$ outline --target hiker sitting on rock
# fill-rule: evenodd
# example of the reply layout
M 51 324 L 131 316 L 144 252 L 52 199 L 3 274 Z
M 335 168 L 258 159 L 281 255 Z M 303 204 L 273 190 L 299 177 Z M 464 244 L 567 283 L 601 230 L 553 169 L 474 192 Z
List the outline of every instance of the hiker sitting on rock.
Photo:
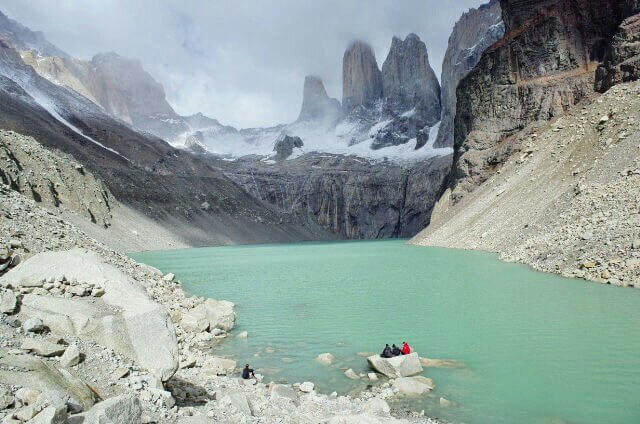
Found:
M 244 379 L 248 379 L 252 377 L 256 378 L 255 377 L 254 370 L 250 368 L 249 369 L 249 364 L 246 364 L 242 372 L 242 378 Z
M 402 353 L 403 355 L 407 355 L 411 353 L 412 349 L 409 344 L 405 341 L 403 343 Z
M 392 355 L 393 357 L 402 355 L 403 354 L 401 350 L 394 344 L 392 346 Z
M 392 353 L 392 349 L 390 348 L 388 344 L 387 343 L 381 355 L 382 358 L 390 358 L 393 356 Z

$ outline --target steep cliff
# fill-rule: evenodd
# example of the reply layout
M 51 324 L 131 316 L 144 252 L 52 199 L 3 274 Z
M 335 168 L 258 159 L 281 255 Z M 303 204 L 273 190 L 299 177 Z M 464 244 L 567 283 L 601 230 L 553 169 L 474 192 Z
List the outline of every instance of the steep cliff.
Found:
M 605 8 L 600 1 L 580 0 L 501 0 L 505 32 L 504 38 L 487 49 L 476 67 L 457 87 L 457 112 L 455 120 L 455 152 L 452 182 L 456 187 L 451 199 L 456 202 L 463 193 L 471 191 L 485 180 L 518 147 L 509 145 L 508 137 L 532 125 L 538 125 L 560 115 L 593 91 L 595 70 L 604 58 L 609 44 L 621 21 L 638 6 L 637 2 L 628 0 L 610 0 Z
M 342 104 L 343 108 L 346 113 L 351 112 L 356 106 L 369 106 L 381 98 L 383 93 L 382 76 L 377 64 L 374 52 L 369 45 L 361 41 L 354 41 L 346 50 L 343 57 L 343 95 Z
M 503 37 L 504 31 L 499 0 L 492 0 L 476 9 L 471 9 L 462 15 L 455 25 L 448 42 L 448 47 L 443 61 L 441 77 L 442 107 L 442 114 L 440 127 L 437 139 L 435 143 L 435 147 L 453 147 L 454 123 L 456 111 L 456 89 L 459 83 L 478 63 L 484 51 L 490 46 Z
M 303 101 L 297 122 L 311 121 L 319 125 L 332 126 L 341 118 L 341 106 L 339 101 L 328 96 L 322 80 L 318 77 L 314 76 L 306 76 L 303 89 Z
M 310 225 L 318 225 L 342 238 L 357 239 L 370 239 L 412 236 L 429 223 L 430 212 L 437 198 L 439 187 L 450 169 L 451 157 L 437 157 L 418 163 L 404 166 L 390 163 L 376 163 L 353 157 L 323 154 L 309 154 L 280 163 L 276 166 L 249 158 L 230 163 L 211 158 L 212 163 L 222 168 L 227 176 L 239 184 L 253 196 Z
M 440 102 L 440 85 L 434 71 L 430 65 L 426 46 L 416 34 L 409 34 L 404 41 L 397 37 L 393 37 L 391 46 L 387 57 L 382 66 L 382 73 L 383 93 L 386 104 L 393 112 L 401 114 L 415 108 L 417 113 L 421 113 L 426 125 L 432 126 L 440 120 L 441 109 Z
M 622 22 L 606 54 L 604 64 L 599 67 L 596 74 L 596 87 L 598 91 L 605 91 L 614 85 L 624 82 L 632 81 L 640 79 L 640 14 L 635 14 Z

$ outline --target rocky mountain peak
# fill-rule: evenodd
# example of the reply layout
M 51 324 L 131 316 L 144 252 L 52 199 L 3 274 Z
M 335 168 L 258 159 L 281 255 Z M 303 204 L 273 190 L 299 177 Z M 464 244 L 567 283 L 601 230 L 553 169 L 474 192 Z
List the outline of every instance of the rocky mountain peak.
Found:
M 382 75 L 378 67 L 374 51 L 371 46 L 362 41 L 354 41 L 349 46 L 345 52 L 343 58 L 343 99 L 342 104 L 345 112 L 349 112 L 359 105 L 369 105 L 382 98 L 383 89 L 382 80 Z
M 440 86 L 437 78 L 430 65 L 426 46 L 416 34 L 409 34 L 404 41 L 397 37 L 393 37 L 389 53 L 382 67 L 382 79 L 384 96 L 389 107 L 397 113 L 401 113 L 414 108 L 420 109 L 428 125 L 432 125 L 440 121 Z
M 302 107 L 297 121 L 307 121 L 330 120 L 335 122 L 340 117 L 341 107 L 339 101 L 328 96 L 321 78 L 314 76 L 306 76 L 304 82 Z
M 490 2 L 465 12 L 456 23 L 449 38 L 447 50 L 442 64 L 441 85 L 442 119 L 435 147 L 451 147 L 453 143 L 454 121 L 456 113 L 456 89 L 459 83 L 478 63 L 484 51 L 490 46 L 503 37 L 504 33 L 504 24 L 502 20 L 502 13 L 499 0 L 491 0 Z
M 64 52 L 46 40 L 44 34 L 40 31 L 33 31 L 19 23 L 11 19 L 0 11 L 0 38 L 7 40 L 19 51 L 26 50 L 35 50 L 46 56 L 55 56 L 67 58 L 70 57 Z

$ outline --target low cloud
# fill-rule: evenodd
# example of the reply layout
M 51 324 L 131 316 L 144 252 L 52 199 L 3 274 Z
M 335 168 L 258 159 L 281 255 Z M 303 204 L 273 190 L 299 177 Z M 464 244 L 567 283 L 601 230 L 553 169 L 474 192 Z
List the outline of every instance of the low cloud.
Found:
M 299 112 L 304 75 L 313 74 L 321 76 L 331 96 L 341 99 L 341 72 L 343 52 L 350 41 L 357 38 L 373 44 L 380 67 L 384 60 L 393 35 L 404 37 L 413 31 L 427 43 L 431 64 L 438 75 L 453 24 L 465 10 L 482 4 L 482 0 L 346 0 L 302 1 L 298 0 L 208 1 L 98 0 L 94 1 L 66 0 L 53 3 L 48 0 L 31 0 L 27 2 L 0 0 L 0 10 L 34 30 L 42 30 L 50 41 L 76 57 L 89 58 L 98 52 L 113 51 L 125 56 L 138 58 L 149 72 L 166 87 L 168 100 L 180 114 L 188 114 L 200 111 L 225 123 L 240 127 L 266 126 L 293 121 Z

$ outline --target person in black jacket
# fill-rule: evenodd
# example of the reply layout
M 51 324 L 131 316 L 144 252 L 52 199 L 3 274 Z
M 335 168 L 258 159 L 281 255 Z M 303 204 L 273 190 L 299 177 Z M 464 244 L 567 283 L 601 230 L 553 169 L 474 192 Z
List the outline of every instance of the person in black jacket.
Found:
M 392 350 L 389 346 L 387 343 L 381 355 L 382 358 L 391 358 L 392 356 Z
M 391 352 L 393 357 L 402 355 L 402 351 L 394 344 L 392 346 L 392 352 Z
M 252 377 L 255 377 L 254 370 L 250 368 L 249 369 L 249 364 L 246 364 L 242 372 L 242 378 L 244 379 L 248 379 Z

